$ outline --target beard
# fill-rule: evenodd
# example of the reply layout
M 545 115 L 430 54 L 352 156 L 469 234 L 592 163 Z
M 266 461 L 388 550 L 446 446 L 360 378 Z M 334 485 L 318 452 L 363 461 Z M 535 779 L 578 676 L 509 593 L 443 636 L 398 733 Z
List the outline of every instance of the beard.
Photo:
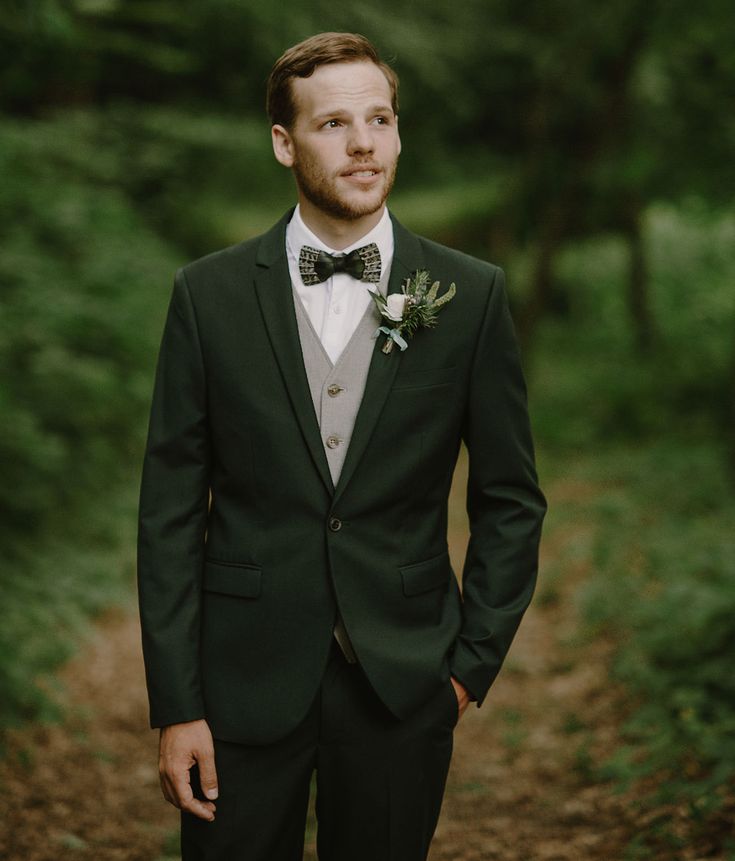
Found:
M 340 220 L 353 221 L 372 214 L 381 209 L 385 203 L 394 184 L 397 168 L 397 159 L 387 168 L 383 167 L 381 175 L 383 184 L 370 189 L 355 188 L 350 197 L 338 190 L 336 177 L 330 176 L 318 165 L 308 159 L 294 161 L 292 168 L 298 188 L 307 200 L 321 211 Z

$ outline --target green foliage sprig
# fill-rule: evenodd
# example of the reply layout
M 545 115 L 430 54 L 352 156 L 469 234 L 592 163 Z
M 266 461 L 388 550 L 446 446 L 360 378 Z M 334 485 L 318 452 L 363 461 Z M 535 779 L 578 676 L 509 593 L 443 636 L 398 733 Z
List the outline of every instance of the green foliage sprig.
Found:
M 382 349 L 385 354 L 390 353 L 395 342 L 404 351 L 407 347 L 406 338 L 410 338 L 421 328 L 431 328 L 436 326 L 438 311 L 456 295 L 456 286 L 454 281 L 444 294 L 437 298 L 440 285 L 439 281 L 432 282 L 428 270 L 417 270 L 412 277 L 407 278 L 400 294 L 391 294 L 385 296 L 377 291 L 369 290 L 382 317 L 394 326 L 380 326 L 377 332 L 382 332 L 388 336 Z

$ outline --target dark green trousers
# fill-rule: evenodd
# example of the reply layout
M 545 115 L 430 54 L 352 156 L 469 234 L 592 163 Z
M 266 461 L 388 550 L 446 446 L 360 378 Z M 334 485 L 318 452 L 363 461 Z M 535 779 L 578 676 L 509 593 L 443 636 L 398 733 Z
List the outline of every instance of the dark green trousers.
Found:
M 439 815 L 452 750 L 453 732 L 458 717 L 457 699 L 449 679 L 411 718 L 401 721 L 391 715 L 373 691 L 358 665 L 349 665 L 335 645 L 316 698 L 303 722 L 285 738 L 268 746 L 250 746 L 214 741 L 219 785 L 216 818 L 212 824 L 185 813 L 182 817 L 182 861 L 301 861 L 311 777 L 316 770 L 317 847 L 320 861 L 424 861 Z M 195 769 L 191 780 L 201 798 Z

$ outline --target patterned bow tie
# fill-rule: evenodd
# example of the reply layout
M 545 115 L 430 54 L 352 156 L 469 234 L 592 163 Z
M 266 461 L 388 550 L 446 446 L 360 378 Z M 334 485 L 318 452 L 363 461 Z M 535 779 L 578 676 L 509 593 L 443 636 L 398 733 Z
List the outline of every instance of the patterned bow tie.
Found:
M 336 273 L 344 272 L 359 280 L 374 283 L 379 282 L 381 274 L 381 258 L 377 243 L 371 243 L 344 255 L 332 255 L 309 246 L 303 246 L 300 251 L 299 262 L 299 269 L 304 285 L 312 285 L 323 282 Z

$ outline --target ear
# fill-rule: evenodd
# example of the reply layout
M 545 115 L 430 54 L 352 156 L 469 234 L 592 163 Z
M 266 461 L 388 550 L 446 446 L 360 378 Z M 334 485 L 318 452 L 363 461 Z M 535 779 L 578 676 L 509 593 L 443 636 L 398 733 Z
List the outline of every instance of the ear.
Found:
M 395 119 L 396 129 L 396 133 L 398 144 L 397 155 L 400 155 L 401 151 L 401 142 L 399 133 L 398 128 L 398 117 L 396 114 Z
M 284 126 L 275 124 L 271 127 L 272 138 L 272 142 L 274 154 L 278 162 L 288 168 L 292 167 L 294 160 L 294 149 L 293 140 L 290 134 Z

